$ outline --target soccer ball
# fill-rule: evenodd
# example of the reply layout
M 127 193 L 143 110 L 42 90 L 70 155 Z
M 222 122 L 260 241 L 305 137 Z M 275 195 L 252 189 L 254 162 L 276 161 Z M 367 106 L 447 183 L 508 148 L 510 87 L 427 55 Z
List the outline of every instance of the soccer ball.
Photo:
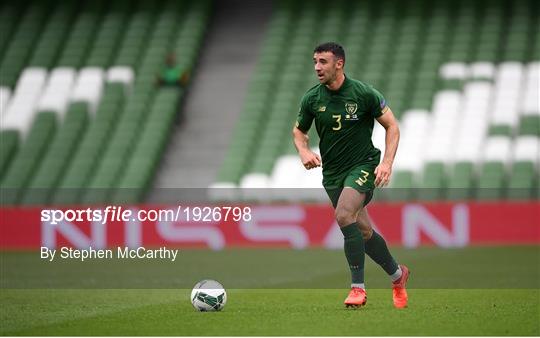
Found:
M 225 290 L 222 285 L 218 282 L 213 280 L 202 280 L 195 285 L 191 293 L 191 302 L 195 309 L 202 312 L 209 311 L 220 311 L 225 306 L 227 299 L 227 295 Z

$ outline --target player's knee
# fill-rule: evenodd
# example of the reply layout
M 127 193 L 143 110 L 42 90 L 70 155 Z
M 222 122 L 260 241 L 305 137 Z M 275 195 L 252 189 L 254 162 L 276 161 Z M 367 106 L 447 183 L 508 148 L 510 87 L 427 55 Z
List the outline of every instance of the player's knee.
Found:
M 342 227 L 353 223 L 356 221 L 355 216 L 353 213 L 345 209 L 341 208 L 338 207 L 335 212 L 335 218 L 339 226 Z
M 370 240 L 373 234 L 373 230 L 370 226 L 369 228 L 361 228 L 360 230 L 362 234 L 364 241 Z

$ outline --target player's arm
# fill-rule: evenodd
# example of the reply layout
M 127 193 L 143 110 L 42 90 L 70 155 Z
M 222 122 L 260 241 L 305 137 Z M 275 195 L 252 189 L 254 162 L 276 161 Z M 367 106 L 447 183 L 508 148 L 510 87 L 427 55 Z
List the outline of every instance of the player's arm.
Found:
M 308 135 L 301 130 L 295 125 L 292 131 L 294 144 L 299 154 L 302 163 L 307 170 L 317 167 L 321 166 L 321 160 L 318 154 L 312 152 L 309 146 L 309 139 Z
M 375 185 L 381 187 L 387 185 L 390 179 L 392 171 L 392 167 L 397 150 L 400 136 L 399 125 L 393 113 L 389 107 L 385 106 L 382 111 L 382 115 L 375 119 L 386 129 L 385 144 L 385 152 L 382 160 L 375 170 L 376 179 L 375 180 Z

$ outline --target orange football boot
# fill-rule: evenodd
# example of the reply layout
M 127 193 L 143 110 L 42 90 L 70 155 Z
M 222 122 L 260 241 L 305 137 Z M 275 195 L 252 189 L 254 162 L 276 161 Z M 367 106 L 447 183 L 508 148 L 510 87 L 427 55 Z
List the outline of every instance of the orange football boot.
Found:
M 400 265 L 402 272 L 402 276 L 396 281 L 392 283 L 393 293 L 393 303 L 396 308 L 403 308 L 407 307 L 408 301 L 408 297 L 406 289 L 406 286 L 410 273 L 409 269 L 405 265 Z
M 365 305 L 367 301 L 367 297 L 365 289 L 364 289 L 357 287 L 352 287 L 347 298 L 345 299 L 344 303 L 348 309 L 349 307 L 358 308 Z

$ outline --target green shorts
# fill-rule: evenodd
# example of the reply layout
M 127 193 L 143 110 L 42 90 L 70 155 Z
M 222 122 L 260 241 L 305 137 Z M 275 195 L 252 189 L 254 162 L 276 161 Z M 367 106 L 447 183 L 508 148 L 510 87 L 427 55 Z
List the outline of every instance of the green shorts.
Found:
M 334 208 L 336 208 L 339 198 L 344 187 L 349 187 L 354 189 L 361 193 L 365 193 L 365 199 L 363 205 L 366 206 L 371 201 L 375 187 L 375 176 L 374 171 L 377 165 L 373 163 L 368 163 L 353 168 L 344 176 L 334 179 L 327 179 L 323 180 L 323 185 L 331 201 Z

